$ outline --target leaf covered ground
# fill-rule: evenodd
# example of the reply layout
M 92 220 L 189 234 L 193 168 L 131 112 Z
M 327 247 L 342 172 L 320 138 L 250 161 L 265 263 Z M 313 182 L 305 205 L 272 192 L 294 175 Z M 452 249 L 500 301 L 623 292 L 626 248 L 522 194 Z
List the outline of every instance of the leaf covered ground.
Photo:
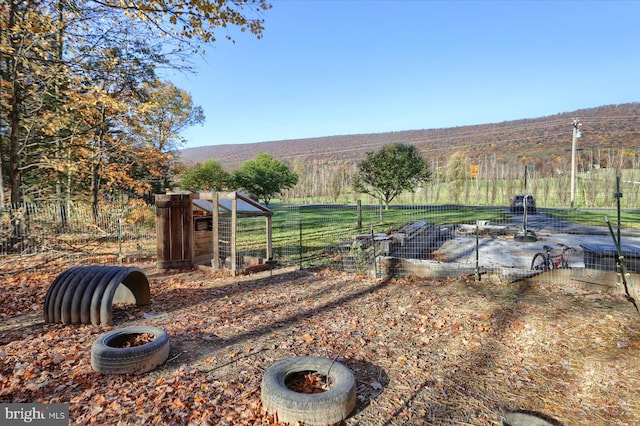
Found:
M 416 279 L 410 280 L 379 280 L 324 271 L 279 270 L 235 278 L 198 271 L 160 273 L 147 264 L 152 296 L 150 306 L 114 306 L 114 326 L 44 324 L 41 315 L 46 291 L 59 271 L 30 271 L 0 275 L 0 402 L 69 403 L 72 424 L 155 424 L 276 425 L 278 420 L 263 411 L 260 400 L 260 381 L 265 370 L 279 360 L 300 355 L 322 356 L 340 361 L 350 368 L 357 381 L 357 407 L 344 425 L 409 425 L 446 424 L 497 425 L 508 410 L 525 409 L 543 413 L 566 425 L 632 425 L 640 418 L 640 316 L 623 297 L 582 291 L 553 284 L 499 284 L 469 280 Z M 100 333 L 129 325 L 156 325 L 170 334 L 171 348 L 168 360 L 156 370 L 142 375 L 102 375 L 91 370 L 90 346 Z

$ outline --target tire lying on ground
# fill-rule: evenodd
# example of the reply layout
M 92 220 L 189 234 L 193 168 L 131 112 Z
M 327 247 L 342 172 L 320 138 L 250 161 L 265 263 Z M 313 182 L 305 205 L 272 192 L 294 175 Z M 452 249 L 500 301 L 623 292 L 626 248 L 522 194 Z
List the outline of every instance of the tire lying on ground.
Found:
M 344 365 L 329 359 L 320 357 L 294 357 L 279 362 L 270 367 L 263 376 L 261 386 L 261 399 L 264 407 L 268 413 L 277 415 L 278 421 L 288 423 L 302 422 L 309 425 L 332 425 L 345 419 L 354 410 L 356 403 L 356 384 L 352 372 Z M 304 393 L 296 392 L 288 388 L 286 384 L 287 379 L 293 375 L 302 372 L 312 372 L 327 377 L 330 385 L 329 390 L 319 393 Z
M 169 337 L 165 330 L 151 326 L 132 326 L 110 331 L 99 336 L 93 344 L 91 350 L 91 365 L 95 371 L 105 374 L 141 374 L 152 370 L 166 361 L 168 357 L 170 348 Z M 153 341 L 137 346 L 121 347 L 123 342 L 130 338 L 145 333 L 153 335 Z
M 508 413 L 502 418 L 501 425 L 504 426 L 562 426 L 562 424 L 556 420 L 544 414 L 532 411 L 524 410 L 519 410 Z

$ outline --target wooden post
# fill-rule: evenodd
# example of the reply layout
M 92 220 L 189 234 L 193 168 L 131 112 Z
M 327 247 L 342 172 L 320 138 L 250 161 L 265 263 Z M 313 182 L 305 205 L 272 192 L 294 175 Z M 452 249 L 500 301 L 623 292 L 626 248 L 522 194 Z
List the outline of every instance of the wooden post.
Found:
M 231 236 L 230 240 L 231 260 L 231 271 L 233 276 L 235 276 L 237 271 L 237 249 L 236 245 L 237 229 L 237 193 L 233 193 L 232 203 L 231 222 Z
M 195 264 L 196 253 L 195 246 L 195 226 L 193 216 L 193 197 L 190 193 L 188 203 L 184 208 L 184 221 L 186 222 L 185 231 L 184 237 L 188 238 L 185 242 L 186 249 L 185 258 L 190 259 L 190 267 L 193 267 Z
M 272 249 L 272 217 L 270 216 L 266 216 L 266 260 L 272 260 L 273 256 Z
M 362 228 L 362 209 L 361 200 L 357 200 L 357 228 L 360 229 Z
M 219 208 L 218 204 L 219 196 L 218 192 L 214 192 L 212 195 L 212 244 L 212 267 L 215 272 L 219 269 L 220 257 L 219 234 Z
M 170 259 L 170 219 L 169 196 L 165 195 L 156 195 L 156 220 L 157 242 L 157 267 L 160 269 L 166 269 L 163 261 Z

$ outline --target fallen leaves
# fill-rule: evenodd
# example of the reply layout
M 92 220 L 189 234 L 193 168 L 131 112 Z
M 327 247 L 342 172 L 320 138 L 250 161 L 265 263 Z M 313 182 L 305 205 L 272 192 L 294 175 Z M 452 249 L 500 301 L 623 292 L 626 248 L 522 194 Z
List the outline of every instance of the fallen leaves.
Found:
M 49 270 L 33 270 L 11 275 L 7 273 L 0 274 L 0 308 L 0 320 L 5 320 L 9 318 L 13 318 L 29 312 L 40 311 L 43 305 L 42 302 L 50 284 L 57 277 L 57 272 Z
M 295 392 L 307 394 L 315 394 L 327 391 L 331 387 L 331 383 L 328 380 L 328 378 L 319 374 L 310 372 L 298 372 L 300 373 L 295 373 L 287 377 L 285 384 L 287 388 Z
M 111 341 L 110 346 L 118 348 L 127 348 L 144 345 L 152 342 L 155 338 L 153 334 L 147 333 L 129 333 L 125 335 Z
M 324 356 L 345 363 L 357 377 L 357 412 L 345 424 L 492 424 L 507 407 L 546 411 L 567 424 L 584 423 L 593 418 L 624 422 L 640 416 L 638 389 L 640 345 L 640 327 L 624 300 L 604 297 L 596 302 L 564 294 L 552 287 L 523 288 L 444 280 L 421 279 L 380 281 L 334 273 L 297 271 L 259 278 L 248 276 L 232 278 L 195 272 L 152 275 L 152 305 L 145 307 L 114 307 L 115 326 L 42 324 L 41 311 L 44 295 L 55 274 L 30 274 L 2 283 L 2 304 L 18 308 L 4 310 L 0 331 L 0 402 L 68 402 L 74 424 L 185 424 L 274 425 L 276 419 L 261 412 L 260 383 L 263 372 L 276 361 L 296 355 Z M 168 362 L 156 370 L 140 376 L 100 375 L 90 367 L 90 346 L 99 334 L 117 327 L 135 324 L 154 325 L 168 330 L 172 347 Z M 304 390 L 313 390 L 321 378 L 307 377 L 298 385 Z M 615 417 L 613 400 L 622 408 Z

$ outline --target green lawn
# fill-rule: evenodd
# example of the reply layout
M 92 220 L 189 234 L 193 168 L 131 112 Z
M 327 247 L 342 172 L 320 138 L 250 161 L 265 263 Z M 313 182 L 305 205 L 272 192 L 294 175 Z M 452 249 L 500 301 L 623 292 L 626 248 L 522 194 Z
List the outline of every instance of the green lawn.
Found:
M 588 210 L 584 209 L 550 209 L 543 212 L 559 219 L 585 225 L 606 226 L 605 217 L 606 215 L 614 228 L 617 225 L 618 213 L 616 209 L 592 209 Z M 632 229 L 636 230 L 640 229 L 640 210 L 636 209 L 632 210 L 621 210 L 620 215 L 620 219 L 621 227 L 625 229 Z
M 381 211 L 378 207 L 366 206 L 362 208 L 361 227 L 358 227 L 357 206 L 324 205 L 320 206 L 294 206 L 272 205 L 271 208 L 274 213 L 272 225 L 274 245 L 276 252 L 283 247 L 299 259 L 301 253 L 304 260 L 325 258 L 327 251 L 337 250 L 341 242 L 350 241 L 355 234 L 388 233 L 394 229 L 407 224 L 422 221 L 445 225 L 450 224 L 475 224 L 477 220 L 487 220 L 493 223 L 501 223 L 509 216 L 505 209 L 464 207 L 460 206 L 442 206 L 426 208 L 392 208 L 382 211 L 382 220 L 380 220 Z M 254 231 L 252 235 L 238 234 L 259 242 L 263 235 L 262 231 Z
M 292 263 L 297 263 L 301 260 L 306 261 L 330 258 L 327 253 L 339 251 L 340 242 L 349 242 L 356 234 L 387 233 L 406 224 L 422 221 L 444 225 L 457 224 L 475 224 L 477 220 L 485 220 L 492 224 L 511 222 L 512 218 L 506 207 L 433 206 L 427 207 L 406 206 L 380 210 L 379 206 L 362 206 L 361 228 L 359 228 L 356 205 L 304 205 L 296 206 L 273 204 L 269 206 L 274 213 L 272 225 L 273 231 L 273 245 L 277 258 L 285 258 Z M 604 215 L 608 216 L 615 229 L 617 222 L 617 211 L 613 209 L 539 209 L 539 213 L 550 215 L 561 220 L 587 225 L 606 226 Z M 264 247 L 264 224 L 261 218 L 258 222 L 239 220 L 239 244 L 248 247 Z M 621 214 L 622 229 L 640 229 L 640 210 L 623 210 Z

